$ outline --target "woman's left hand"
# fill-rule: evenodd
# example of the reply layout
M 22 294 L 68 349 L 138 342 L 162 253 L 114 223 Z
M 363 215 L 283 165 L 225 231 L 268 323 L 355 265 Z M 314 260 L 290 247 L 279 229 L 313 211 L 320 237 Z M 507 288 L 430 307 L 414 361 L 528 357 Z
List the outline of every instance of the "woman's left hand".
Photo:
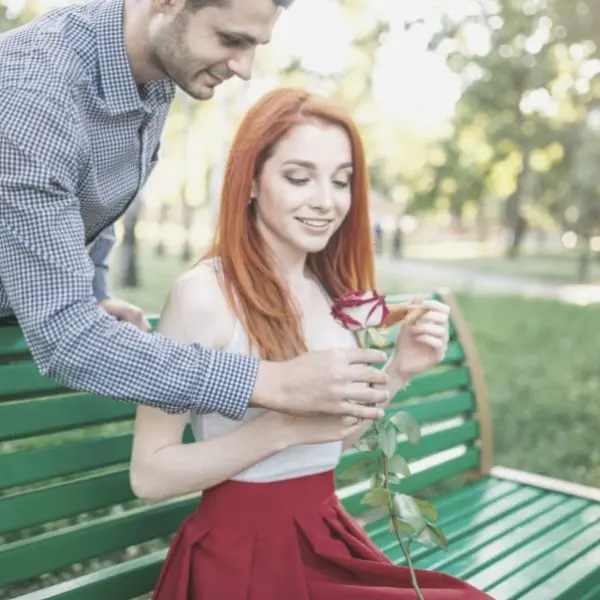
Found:
M 403 322 L 396 341 L 396 345 L 387 368 L 388 372 L 401 379 L 406 381 L 413 376 L 439 364 L 445 355 L 449 338 L 449 307 L 441 302 L 430 300 L 422 300 L 417 297 L 411 301 L 415 306 Z

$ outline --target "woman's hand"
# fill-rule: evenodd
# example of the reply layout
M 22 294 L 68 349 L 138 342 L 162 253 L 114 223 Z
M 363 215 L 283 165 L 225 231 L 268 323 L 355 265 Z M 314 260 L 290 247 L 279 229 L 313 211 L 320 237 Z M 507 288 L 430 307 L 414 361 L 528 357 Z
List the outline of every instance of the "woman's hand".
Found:
M 412 377 L 440 363 L 444 356 L 447 348 L 449 336 L 449 306 L 437 301 L 414 298 L 412 302 L 415 307 L 404 320 L 397 338 L 395 348 L 385 370 L 392 376 L 402 380 L 407 381 Z

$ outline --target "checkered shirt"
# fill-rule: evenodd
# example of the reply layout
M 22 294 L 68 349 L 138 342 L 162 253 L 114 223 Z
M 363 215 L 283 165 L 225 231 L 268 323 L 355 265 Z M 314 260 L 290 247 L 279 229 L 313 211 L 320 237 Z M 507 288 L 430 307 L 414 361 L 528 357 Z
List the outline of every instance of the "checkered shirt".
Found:
M 0 316 L 16 315 L 40 372 L 71 388 L 159 407 L 168 412 L 215 412 L 240 420 L 248 406 L 259 364 L 255 358 L 177 343 L 158 333 L 145 334 L 130 324 L 120 323 L 97 307 L 97 300 L 107 296 L 106 281 L 107 258 L 114 241 L 113 223 L 125 211 L 157 163 L 160 135 L 175 92 L 172 81 L 159 81 L 137 86 L 131 74 L 122 29 L 123 0 L 94 0 L 88 3 L 53 10 L 27 25 L 4 34 L 0 40 Z

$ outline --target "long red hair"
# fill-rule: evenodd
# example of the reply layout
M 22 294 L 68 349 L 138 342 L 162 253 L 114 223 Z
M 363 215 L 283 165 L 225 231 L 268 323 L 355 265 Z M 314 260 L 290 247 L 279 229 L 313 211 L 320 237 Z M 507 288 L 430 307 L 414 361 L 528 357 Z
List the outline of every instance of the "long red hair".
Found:
M 333 299 L 348 291 L 375 288 L 375 270 L 369 211 L 369 179 L 362 141 L 356 125 L 344 111 L 329 101 L 302 90 L 291 88 L 281 88 L 268 93 L 257 102 L 243 118 L 232 144 L 224 176 L 219 217 L 212 246 L 205 257 L 220 257 L 223 273 L 222 286 L 231 308 L 243 323 L 251 345 L 259 349 L 261 357 L 268 360 L 285 360 L 306 351 L 298 311 L 288 287 L 278 276 L 268 249 L 258 230 L 254 214 L 249 205 L 253 180 L 257 178 L 276 145 L 295 125 L 318 121 L 342 127 L 348 134 L 352 149 L 353 171 L 351 186 L 352 199 L 348 214 L 323 251 L 308 256 L 307 266 Z

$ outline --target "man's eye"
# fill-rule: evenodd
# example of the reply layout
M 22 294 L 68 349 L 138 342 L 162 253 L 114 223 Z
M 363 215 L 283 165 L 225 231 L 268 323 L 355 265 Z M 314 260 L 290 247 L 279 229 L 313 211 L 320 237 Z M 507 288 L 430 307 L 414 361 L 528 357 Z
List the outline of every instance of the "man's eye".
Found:
M 227 36 L 221 36 L 221 40 L 223 44 L 224 45 L 228 47 L 241 47 L 245 45 L 245 41 L 238 38 L 231 37 Z

